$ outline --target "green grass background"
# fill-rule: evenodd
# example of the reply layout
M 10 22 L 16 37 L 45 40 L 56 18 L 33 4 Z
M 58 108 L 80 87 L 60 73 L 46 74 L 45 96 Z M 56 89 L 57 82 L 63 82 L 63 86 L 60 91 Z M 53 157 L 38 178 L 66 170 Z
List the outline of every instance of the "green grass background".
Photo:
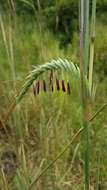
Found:
M 4 190 L 27 190 L 30 184 L 44 167 L 48 164 L 62 151 L 65 146 L 71 139 L 73 135 L 81 126 L 81 113 L 80 94 L 79 83 L 75 90 L 74 82 L 70 77 L 71 89 L 71 93 L 69 97 L 66 93 L 58 92 L 46 92 L 48 93 L 41 92 L 38 96 L 34 97 L 32 87 L 19 105 L 15 109 L 9 118 L 6 126 L 9 128 L 8 134 L 8 138 L 1 133 L 0 148 L 0 154 L 6 150 L 15 150 L 18 159 L 17 161 L 18 165 L 16 173 L 13 179 L 8 182 L 7 178 L 1 173 L 0 184 L 0 188 Z M 71 59 L 75 63 L 79 64 L 79 33 L 74 31 L 73 35 L 72 44 L 65 48 L 60 48 L 59 40 L 48 30 L 43 28 L 41 32 L 34 18 L 26 18 L 26 16 L 14 16 L 14 18 L 10 18 L 8 14 L 6 15 L 2 13 L 1 21 L 0 40 L 0 114 L 3 119 L 15 95 L 19 92 L 28 72 L 33 69 L 33 66 L 44 63 L 58 57 Z M 64 154 L 54 165 L 54 166 L 47 171 L 33 187 L 34 190 L 72 190 L 83 190 L 83 159 L 81 141 L 81 135 Z M 90 166 L 91 170 L 90 183 L 90 190 L 107 189 L 107 114 L 107 110 L 106 110 L 98 116 L 93 122 L 90 137 L 91 141 L 90 148 Z M 107 34 L 107 26 L 102 22 L 103 16 L 97 19 L 96 29 L 95 56 L 95 74 L 94 76 L 97 88 L 95 100 L 93 104 L 93 113 L 104 103 L 107 101 Z M 44 76 L 48 80 L 49 76 Z M 61 77 L 65 77 L 63 74 Z

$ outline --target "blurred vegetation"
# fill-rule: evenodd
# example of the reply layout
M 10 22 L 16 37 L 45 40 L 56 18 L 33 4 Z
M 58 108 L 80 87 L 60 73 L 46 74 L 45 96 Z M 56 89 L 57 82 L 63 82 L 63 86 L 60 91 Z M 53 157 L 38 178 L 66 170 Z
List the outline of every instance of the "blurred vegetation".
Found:
M 33 61 L 35 52 L 39 59 L 40 55 L 40 48 L 44 46 L 44 45 L 48 46 L 47 42 L 55 44 L 60 51 L 69 52 L 71 51 L 71 55 L 76 56 L 78 63 L 78 59 L 79 35 L 79 26 L 78 21 L 79 17 L 78 2 L 77 0 L 58 0 L 60 1 L 52 0 L 54 1 L 46 0 L 42 1 L 38 0 L 37 1 L 33 0 L 6 0 L 5 2 L 2 0 L 0 2 L 1 15 L 2 14 L 4 20 L 7 20 L 7 26 L 11 21 L 11 27 L 14 27 L 16 35 L 17 34 L 21 33 L 20 39 L 16 41 L 18 42 L 16 50 L 19 54 L 21 50 L 21 43 L 25 43 L 24 45 L 26 50 L 29 46 L 32 50 L 31 60 Z M 106 75 L 107 71 L 106 51 L 107 49 L 107 37 L 106 33 L 107 27 L 106 28 L 107 20 L 106 18 L 107 14 L 106 10 L 107 6 L 107 0 L 97 0 L 97 15 L 96 34 L 97 32 L 96 41 L 96 51 L 95 53 L 96 71 L 101 74 L 101 79 Z M 35 36 L 39 36 L 36 40 Z M 47 37 L 48 35 L 48 40 L 46 43 Z M 8 15 L 10 15 L 10 20 L 8 16 Z M 45 56 L 49 58 L 51 57 Z M 90 3 L 91 5 L 91 0 Z M 16 22 L 16 27 L 15 25 Z M 26 40 L 27 37 L 27 42 Z M 50 48 L 50 43 L 49 46 Z
M 0 82 L 0 116 L 4 118 L 7 111 L 13 99 L 12 98 L 18 93 L 26 75 L 33 67 L 33 65 L 37 65 L 58 57 L 71 59 L 75 63 L 79 64 L 79 19 L 78 0 L 0 0 Z M 54 159 L 63 148 L 70 140 L 80 126 L 81 120 L 81 106 L 79 102 L 80 93 L 76 90 L 76 92 L 73 91 L 73 84 L 71 90 L 72 92 L 70 96 L 60 93 L 42 93 L 37 97 L 33 97 L 32 88 L 28 95 L 16 109 L 9 119 L 9 120 L 6 126 L 9 128 L 8 137 L 9 138 L 2 136 L 0 143 L 0 152 L 6 151 L 7 149 L 11 149 L 17 153 L 19 167 L 14 179 L 9 185 L 9 190 L 15 189 L 16 190 L 26 190 L 34 177 L 52 160 Z M 48 170 L 46 174 L 40 180 L 37 184 L 37 190 L 71 190 L 71 185 L 73 190 L 83 190 L 83 183 L 82 185 L 83 176 L 82 170 L 83 164 L 82 155 L 79 146 L 80 146 L 78 141 L 76 141 L 60 160 L 57 161 L 52 169 Z M 94 107 L 93 112 L 103 103 L 107 101 L 107 17 L 107 0 L 97 0 L 97 7 L 96 39 L 95 44 L 95 73 L 94 77 L 97 85 L 96 99 L 94 103 Z M 107 121 L 106 112 L 100 115 L 99 119 L 93 122 L 93 128 L 91 136 L 92 140 L 91 149 L 92 156 L 91 161 L 91 179 L 92 187 L 96 189 L 96 179 L 99 177 L 99 189 L 107 189 L 107 151 Z M 7 190 L 6 181 L 0 177 L 0 187 Z M 70 83 L 73 83 L 72 78 Z M 99 171 L 99 176 L 96 176 Z M 100 161 L 100 167 L 98 164 Z

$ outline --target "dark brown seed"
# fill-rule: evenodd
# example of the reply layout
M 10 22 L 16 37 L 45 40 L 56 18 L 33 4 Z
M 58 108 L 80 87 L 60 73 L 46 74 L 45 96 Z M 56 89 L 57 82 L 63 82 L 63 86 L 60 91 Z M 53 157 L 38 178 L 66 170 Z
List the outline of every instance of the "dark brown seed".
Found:
M 38 93 L 39 95 L 40 87 L 40 82 L 39 80 L 36 84 L 37 95 Z
M 33 93 L 35 97 L 36 94 L 36 85 L 33 85 Z
M 66 90 L 64 80 L 62 80 L 62 91 L 65 92 L 66 92 Z
M 46 83 L 44 79 L 43 81 L 43 89 L 45 93 L 46 91 Z
M 50 79 L 50 84 L 52 84 L 53 76 L 53 71 L 51 70 L 50 76 L 49 81 Z
M 60 89 L 60 84 L 58 79 L 56 79 L 56 85 L 58 92 Z
M 70 96 L 71 91 L 69 82 L 67 82 L 67 92 Z
M 51 84 L 52 88 L 52 93 L 54 91 L 54 87 L 53 83 Z

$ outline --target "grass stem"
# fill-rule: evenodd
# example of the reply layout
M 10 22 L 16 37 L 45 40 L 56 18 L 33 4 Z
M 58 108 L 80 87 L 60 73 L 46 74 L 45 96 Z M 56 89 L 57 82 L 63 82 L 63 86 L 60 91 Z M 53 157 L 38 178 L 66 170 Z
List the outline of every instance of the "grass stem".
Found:
M 89 72 L 89 81 L 90 93 L 92 90 L 93 76 L 93 69 L 94 55 L 94 49 L 95 35 L 95 31 L 96 17 L 96 0 L 93 0 L 92 3 L 92 12 L 91 27 L 91 37 L 90 41 L 91 39 L 90 46 L 90 57 Z

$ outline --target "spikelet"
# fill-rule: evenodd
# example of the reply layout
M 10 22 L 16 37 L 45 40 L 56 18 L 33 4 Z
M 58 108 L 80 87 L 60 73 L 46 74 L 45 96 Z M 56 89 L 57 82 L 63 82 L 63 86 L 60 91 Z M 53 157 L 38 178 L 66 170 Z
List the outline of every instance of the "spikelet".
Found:
M 47 91 L 46 87 L 46 83 L 44 79 L 43 82 L 43 91 L 46 92 Z
M 62 91 L 65 92 L 66 92 L 65 83 L 63 79 L 62 81 Z
M 52 93 L 54 90 L 54 86 L 53 81 L 51 85 Z
M 56 79 L 56 83 L 57 91 L 60 91 L 60 84 L 58 79 Z
M 36 94 L 36 85 L 33 84 L 33 93 L 35 97 Z
M 67 92 L 70 96 L 71 91 L 69 82 L 67 82 Z
M 36 89 L 38 95 L 40 91 L 40 81 L 37 81 L 36 85 Z
M 53 79 L 53 72 L 52 69 L 50 75 L 49 79 L 49 83 L 51 86 Z

